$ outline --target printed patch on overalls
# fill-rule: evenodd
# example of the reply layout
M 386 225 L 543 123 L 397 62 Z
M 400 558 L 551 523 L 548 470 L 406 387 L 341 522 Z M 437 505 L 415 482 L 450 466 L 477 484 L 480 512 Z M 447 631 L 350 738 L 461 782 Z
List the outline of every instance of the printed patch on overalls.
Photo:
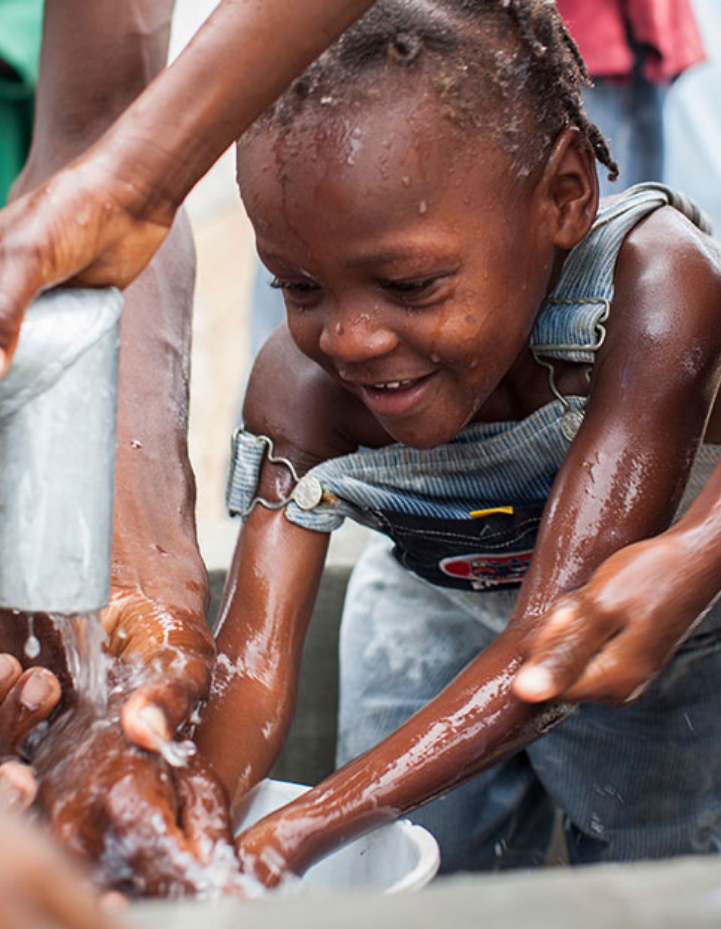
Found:
M 523 579 L 528 569 L 533 551 L 527 551 L 502 554 L 494 554 L 474 553 L 442 559 L 439 563 L 440 570 L 451 578 L 465 580 L 473 590 L 483 590 L 495 587 L 519 584 Z
M 543 510 L 542 505 L 495 507 L 474 511 L 474 515 L 481 513 L 483 518 L 458 519 L 405 514 L 387 510 L 372 510 L 376 527 L 395 542 L 393 553 L 401 565 L 424 579 L 440 586 L 473 591 L 518 587 L 528 568 Z

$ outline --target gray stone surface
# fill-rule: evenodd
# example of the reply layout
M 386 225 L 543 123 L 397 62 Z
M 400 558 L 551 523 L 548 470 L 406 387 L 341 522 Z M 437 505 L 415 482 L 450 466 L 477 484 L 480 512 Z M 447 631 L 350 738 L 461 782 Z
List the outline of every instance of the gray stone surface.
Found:
M 250 904 L 226 900 L 216 904 L 190 903 L 133 905 L 127 923 L 137 929 L 266 929 L 393 929 L 579 929 L 702 929 L 721 925 L 721 864 L 716 859 L 698 858 L 651 864 L 592 866 L 576 869 L 550 869 L 524 873 L 439 879 L 421 893 L 392 897 L 360 892 L 295 897 Z

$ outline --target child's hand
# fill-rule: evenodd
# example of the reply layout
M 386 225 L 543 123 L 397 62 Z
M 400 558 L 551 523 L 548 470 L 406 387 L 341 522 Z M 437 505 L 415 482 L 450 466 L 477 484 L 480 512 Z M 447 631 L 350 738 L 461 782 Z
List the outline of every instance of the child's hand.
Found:
M 118 707 L 111 701 L 107 714 L 83 703 L 54 720 L 33 757 L 40 784 L 37 803 L 55 833 L 69 850 L 91 861 L 99 885 L 141 895 L 177 895 L 222 889 L 222 883 L 232 879 L 232 872 L 219 874 L 211 867 L 220 844 L 227 850 L 223 861 L 235 867 L 227 799 L 223 789 L 197 754 L 183 768 L 171 768 L 157 756 L 127 745 L 118 721 Z
M 632 701 L 659 672 L 708 605 L 704 596 L 699 599 L 696 586 L 685 576 L 683 552 L 671 532 L 633 545 L 617 552 L 598 568 L 584 587 L 560 598 L 526 640 L 524 650 L 526 661 L 515 679 L 513 690 L 518 697 L 529 702 L 541 702 L 553 699 L 576 701 L 597 701 L 617 705 Z
M 235 847 L 241 870 L 244 874 L 249 875 L 269 889 L 275 888 L 285 879 L 298 876 L 289 863 L 288 857 L 274 827 L 278 821 L 282 824 L 282 816 L 278 811 L 262 819 L 241 833 L 236 840 Z
M 111 592 L 111 601 L 103 616 L 103 623 L 108 636 L 108 648 L 113 657 L 142 664 L 141 681 L 128 695 L 123 707 L 121 717 L 124 734 L 130 742 L 149 751 L 156 751 L 184 725 L 199 702 L 207 696 L 214 658 L 214 641 L 203 616 L 196 616 L 152 600 L 137 589 L 127 590 L 117 587 Z

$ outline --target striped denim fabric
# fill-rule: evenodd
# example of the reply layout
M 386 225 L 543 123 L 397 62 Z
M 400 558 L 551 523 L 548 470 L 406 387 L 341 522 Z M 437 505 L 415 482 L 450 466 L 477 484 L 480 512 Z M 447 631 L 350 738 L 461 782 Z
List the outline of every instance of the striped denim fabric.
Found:
M 559 282 L 544 303 L 532 333 L 531 347 L 535 354 L 575 362 L 592 362 L 605 337 L 603 325 L 608 317 L 614 293 L 614 273 L 619 250 L 630 229 L 649 213 L 662 206 L 669 205 L 677 209 L 702 230 L 711 233 L 709 220 L 686 196 L 658 183 L 643 183 L 631 188 L 600 211 L 588 235 L 567 255 Z

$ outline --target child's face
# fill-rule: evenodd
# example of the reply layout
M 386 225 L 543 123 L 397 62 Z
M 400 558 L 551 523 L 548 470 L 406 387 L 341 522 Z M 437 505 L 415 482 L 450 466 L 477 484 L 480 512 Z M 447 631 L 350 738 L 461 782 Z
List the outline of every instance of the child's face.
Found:
M 435 101 L 415 92 L 395 102 L 335 114 L 329 105 L 326 121 L 318 119 L 285 135 L 274 129 L 263 129 L 240 146 L 238 171 L 241 192 L 256 233 L 260 257 L 282 285 L 291 335 L 301 350 L 359 398 L 394 439 L 416 447 L 429 447 L 452 438 L 474 418 L 482 418 L 484 404 L 499 387 L 514 390 L 531 360 L 527 340 L 548 285 L 555 250 L 549 243 L 535 181 L 513 178 L 510 157 L 481 134 L 465 135 L 440 118 Z

